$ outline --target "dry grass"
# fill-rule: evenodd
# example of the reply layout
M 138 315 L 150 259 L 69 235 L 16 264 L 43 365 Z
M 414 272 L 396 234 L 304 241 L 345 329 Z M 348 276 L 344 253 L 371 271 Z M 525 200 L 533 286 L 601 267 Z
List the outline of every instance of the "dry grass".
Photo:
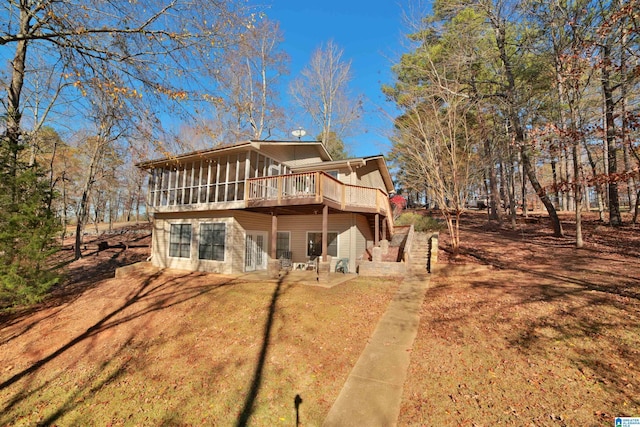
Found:
M 331 289 L 299 285 L 241 281 L 213 275 L 174 272 L 125 280 L 98 280 L 112 273 L 114 266 L 147 256 L 142 248 L 113 248 L 69 265 L 70 282 L 39 308 L 0 317 L 0 425 L 134 425 L 149 426 L 172 425 L 296 425 L 296 415 L 303 426 L 320 425 L 398 285 L 390 280 L 357 279 Z M 568 238 L 552 238 L 547 220 L 533 215 L 515 231 L 487 223 L 483 215 L 464 217 L 462 256 L 456 260 L 441 254 L 442 270 L 430 281 L 405 387 L 399 425 L 404 426 L 564 426 L 612 426 L 614 416 L 640 416 L 640 232 L 635 226 L 612 229 L 593 220 L 584 223 L 586 248 L 574 250 L 570 218 L 563 218 Z M 303 399 L 296 414 L 295 396 Z
M 142 278 L 101 281 L 64 304 L 7 320 L 0 330 L 0 425 L 96 425 L 236 425 L 243 420 L 254 426 L 293 425 L 298 415 L 302 425 L 320 425 L 396 288 L 387 281 L 357 279 L 331 289 L 292 284 L 236 282 L 221 276 L 173 272 Z M 296 415 L 294 400 L 297 395 L 303 400 Z
M 553 239 L 543 219 L 515 231 L 487 225 L 483 217 L 466 218 L 463 238 L 466 257 L 446 266 L 432 281 L 423 306 L 421 325 L 414 347 L 398 425 L 512 426 L 612 426 L 614 416 L 640 416 L 640 260 L 638 256 L 638 230 L 631 225 L 614 230 L 593 222 L 587 224 L 588 245 L 584 250 L 572 248 L 571 224 L 566 222 L 569 238 Z

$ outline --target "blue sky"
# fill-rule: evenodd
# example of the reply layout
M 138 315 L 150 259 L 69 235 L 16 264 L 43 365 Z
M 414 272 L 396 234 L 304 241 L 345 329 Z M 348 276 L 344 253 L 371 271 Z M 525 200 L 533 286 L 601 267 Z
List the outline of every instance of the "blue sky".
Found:
M 333 40 L 337 46 L 344 50 L 343 59 L 352 61 L 352 75 L 351 90 L 366 96 L 365 113 L 362 125 L 365 131 L 344 140 L 351 155 L 362 156 L 387 153 L 390 145 L 388 135 L 392 125 L 391 119 L 380 113 L 381 108 L 394 114 L 393 105 L 386 103 L 381 91 L 381 84 L 392 82 L 391 67 L 402 52 L 404 28 L 402 16 L 408 0 L 273 0 L 272 4 L 266 11 L 268 18 L 279 22 L 285 38 L 282 48 L 289 54 L 291 60 L 290 64 L 291 78 L 295 78 L 308 63 L 313 51 L 329 40 Z

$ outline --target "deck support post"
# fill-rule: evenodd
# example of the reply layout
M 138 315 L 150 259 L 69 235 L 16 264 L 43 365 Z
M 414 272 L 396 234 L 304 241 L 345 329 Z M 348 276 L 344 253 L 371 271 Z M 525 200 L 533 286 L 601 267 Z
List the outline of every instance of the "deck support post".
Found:
M 380 231 L 379 219 L 380 215 L 377 213 L 375 214 L 374 227 L 374 246 L 378 246 L 379 245 Z
M 327 263 L 328 239 L 328 205 L 325 204 L 323 207 L 322 226 L 322 261 Z
M 273 212 L 272 213 L 272 218 L 271 241 L 271 257 L 273 260 L 277 259 L 277 251 L 276 253 L 277 240 L 278 224 L 277 226 L 278 220 L 277 213 Z
M 280 270 L 281 266 L 279 261 L 276 256 L 277 234 L 277 214 L 274 212 L 272 212 L 272 218 L 271 241 L 271 245 L 270 258 L 268 261 L 268 273 L 271 278 L 279 278 Z
M 382 240 L 386 240 L 387 238 L 387 219 L 385 216 L 382 221 Z

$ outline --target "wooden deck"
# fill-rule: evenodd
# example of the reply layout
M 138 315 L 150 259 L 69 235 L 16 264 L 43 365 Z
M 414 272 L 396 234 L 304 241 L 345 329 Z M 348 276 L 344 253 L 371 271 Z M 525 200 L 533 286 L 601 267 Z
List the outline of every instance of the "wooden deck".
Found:
M 341 211 L 369 213 L 376 213 L 386 216 L 390 213 L 390 204 L 387 196 L 381 189 L 345 184 L 323 172 L 311 172 L 250 179 L 247 182 L 245 198 L 247 208 L 272 207 L 282 207 L 308 205 L 326 205 L 333 209 Z
M 196 178 L 197 174 L 192 169 L 181 172 L 175 171 L 175 177 L 165 177 L 162 173 L 156 174 L 148 200 L 150 211 L 156 213 L 167 213 L 246 209 L 251 211 L 276 213 L 278 215 L 307 215 L 321 213 L 326 206 L 330 212 L 356 212 L 366 215 L 372 227 L 379 223 L 379 217 L 389 218 L 392 212 L 387 194 L 381 189 L 342 183 L 330 175 L 321 171 L 252 178 L 245 180 L 212 184 L 211 177 L 206 179 Z M 387 221 L 390 228 L 389 232 L 393 232 L 393 221 Z

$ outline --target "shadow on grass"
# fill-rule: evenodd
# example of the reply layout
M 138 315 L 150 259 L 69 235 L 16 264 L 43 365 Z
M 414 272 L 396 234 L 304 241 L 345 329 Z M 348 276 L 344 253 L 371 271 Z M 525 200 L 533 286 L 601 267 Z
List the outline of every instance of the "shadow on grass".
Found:
M 146 277 L 127 297 L 123 304 L 109 313 L 91 326 L 83 333 L 77 336 L 51 353 L 0 383 L 0 390 L 10 387 L 22 379 L 36 372 L 77 345 L 105 331 L 148 314 L 181 304 L 220 288 L 234 284 L 231 279 L 221 283 L 211 284 L 197 284 L 189 286 L 189 278 L 195 278 L 206 275 L 202 273 L 188 273 L 178 276 L 164 276 L 163 271 L 159 271 Z M 13 398 L 1 408 L 0 413 L 7 413 L 15 406 L 32 394 L 37 393 L 37 390 L 28 390 L 28 384 L 23 387 L 23 391 L 15 394 Z M 71 402 L 67 403 L 52 415 L 50 421 L 53 422 L 74 406 Z M 171 290 L 171 286 L 177 282 L 185 283 L 175 291 Z M 118 316 L 129 308 L 134 310 L 124 316 Z M 118 369 L 114 375 L 118 374 Z
M 271 338 L 274 320 L 277 308 L 277 304 L 282 290 L 284 280 L 288 272 L 278 278 L 277 283 L 272 295 L 266 320 L 264 329 L 262 345 L 251 383 L 250 389 L 245 399 L 244 405 L 236 424 L 237 427 L 243 427 L 247 425 L 255 407 L 255 401 L 259 392 L 262 380 L 265 363 Z
M 133 337 L 130 337 L 121 347 L 111 360 L 102 364 L 96 371 L 99 372 L 112 371 L 107 377 L 97 382 L 87 389 L 82 387 L 77 387 L 73 393 L 71 393 L 64 403 L 54 412 L 39 422 L 38 425 L 45 426 L 54 425 L 58 419 L 67 413 L 72 411 L 76 406 L 78 401 L 82 401 L 84 396 L 96 394 L 102 387 L 116 381 L 121 377 L 126 374 L 127 362 L 125 361 L 114 367 L 109 365 L 120 362 L 118 356 L 121 353 L 126 350 L 127 346 L 132 342 Z
M 631 373 L 640 363 L 640 354 L 638 336 L 640 317 L 640 281 L 621 272 L 604 272 L 597 269 L 604 261 L 590 251 L 583 261 L 572 257 L 564 259 L 560 253 L 547 264 L 530 266 L 505 261 L 498 255 L 476 249 L 472 255 L 483 263 L 504 271 L 518 273 L 509 275 L 494 273 L 496 280 L 473 277 L 464 278 L 471 288 L 478 291 L 476 301 L 472 297 L 463 303 L 443 308 L 459 315 L 438 317 L 435 323 L 456 325 L 462 323 L 476 323 L 489 325 L 493 322 L 507 322 L 511 327 L 506 339 L 507 345 L 517 349 L 528 358 L 532 356 L 555 363 L 554 358 L 563 358 L 578 371 L 583 379 L 606 390 L 614 400 L 640 406 L 640 397 L 637 392 L 640 381 Z M 439 287 L 430 289 L 427 299 L 442 299 L 450 290 Z M 458 311 L 459 305 L 464 305 L 464 311 Z M 454 337 L 457 328 L 453 327 L 451 333 Z M 466 338 L 462 335 L 455 338 L 462 340 Z
M 48 296 L 40 303 L 31 306 L 0 310 L 0 324 L 6 327 L 19 323 L 28 318 L 32 318 L 38 313 L 45 310 L 59 308 L 46 316 L 33 319 L 18 333 L 5 337 L 0 337 L 0 345 L 5 344 L 25 333 L 34 327 L 39 323 L 55 316 L 64 306 L 80 297 L 87 291 L 94 288 L 101 281 L 115 277 L 115 269 L 141 261 L 147 258 L 148 254 L 144 252 L 137 252 L 127 251 L 125 246 L 115 246 L 101 252 L 85 252 L 83 259 L 99 255 L 107 256 L 107 259 L 102 259 L 89 265 L 83 265 L 76 268 L 71 267 L 74 261 L 72 257 L 61 263 L 55 268 L 70 267 L 64 276 L 61 283 L 52 288 Z M 150 237 L 146 235 L 133 240 L 136 241 Z M 130 249 L 136 245 L 129 245 Z
M 438 308 L 436 313 L 425 312 L 429 325 L 428 332 L 461 346 L 473 346 L 477 339 L 482 354 L 482 346 L 504 355 L 504 363 L 513 361 L 512 372 L 521 372 L 525 381 L 530 370 L 544 377 L 548 371 L 549 384 L 559 381 L 576 388 L 593 405 L 591 394 L 599 396 L 598 409 L 621 416 L 634 416 L 640 406 L 640 378 L 637 374 L 640 358 L 640 248 L 637 228 L 628 226 L 621 229 L 584 229 L 586 248 L 576 249 L 573 238 L 554 239 L 549 232 L 540 232 L 538 227 L 533 227 L 525 232 L 504 230 L 496 225 L 483 222 L 481 226 L 467 227 L 475 241 L 468 240 L 463 254 L 474 258 L 483 264 L 495 267 L 482 274 L 452 274 L 456 278 L 441 281 L 443 286 L 430 287 L 425 300 L 437 301 L 429 307 Z M 562 403 L 570 394 L 553 396 Z M 480 363 L 483 359 L 475 359 L 469 363 Z

